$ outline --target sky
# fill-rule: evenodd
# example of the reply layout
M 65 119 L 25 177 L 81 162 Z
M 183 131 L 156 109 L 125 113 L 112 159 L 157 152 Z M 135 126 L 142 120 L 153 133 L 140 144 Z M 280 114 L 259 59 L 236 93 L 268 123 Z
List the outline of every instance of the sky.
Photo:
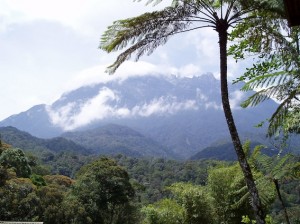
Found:
M 130 61 L 121 66 L 115 75 L 111 76 L 104 72 L 106 67 L 114 61 L 118 52 L 109 54 L 99 49 L 100 38 L 106 28 L 116 20 L 137 16 L 147 11 L 159 10 L 170 4 L 171 0 L 166 0 L 157 6 L 146 5 L 146 0 L 138 2 L 130 0 L 0 0 L 0 69 L 1 75 L 0 102 L 1 106 L 0 115 L 0 121 L 11 115 L 25 111 L 36 104 L 45 104 L 49 105 L 59 98 L 63 93 L 81 86 L 118 78 L 123 78 L 133 75 L 142 75 L 152 73 L 161 73 L 188 76 L 200 75 L 209 72 L 218 77 L 219 73 L 219 59 L 217 33 L 210 29 L 204 29 L 175 36 L 169 40 L 167 44 L 158 48 L 151 56 L 143 56 L 139 62 Z M 243 66 L 230 59 L 228 63 L 229 73 L 229 78 L 233 78 L 240 74 Z

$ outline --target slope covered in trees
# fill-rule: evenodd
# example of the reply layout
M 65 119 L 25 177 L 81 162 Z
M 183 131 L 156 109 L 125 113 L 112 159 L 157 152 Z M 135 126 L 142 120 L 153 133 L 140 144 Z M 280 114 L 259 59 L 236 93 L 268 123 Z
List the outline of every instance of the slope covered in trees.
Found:
M 119 155 L 113 158 L 101 157 L 95 157 L 81 164 L 73 178 L 53 173 L 49 164 L 37 159 L 33 160 L 33 155 L 28 156 L 20 149 L 13 148 L 1 141 L 0 162 L 0 208 L 0 220 L 29 221 L 42 221 L 47 224 L 70 223 L 165 223 L 175 223 L 179 221 L 183 223 L 240 223 L 243 219 L 245 223 L 254 217 L 249 202 L 249 198 L 240 168 L 236 162 L 232 163 L 206 160 L 184 162 L 155 158 L 135 158 Z M 270 167 L 268 160 L 274 161 L 274 159 L 267 156 L 261 157 L 258 148 L 251 153 L 247 149 L 248 145 L 245 152 L 249 157 L 250 164 L 254 167 L 254 175 L 258 182 L 258 188 L 263 197 L 263 203 L 272 223 L 278 223 L 285 220 L 282 204 L 277 197 L 275 185 L 270 182 L 270 171 L 280 183 L 280 190 L 288 216 L 292 223 L 297 223 L 299 219 L 300 200 L 299 189 L 299 158 L 293 156 L 278 158 L 278 166 Z M 276 174 L 278 167 L 285 172 L 284 176 L 289 178 L 282 179 Z M 64 160 L 66 167 L 70 161 Z M 48 166 L 48 173 L 44 172 Z

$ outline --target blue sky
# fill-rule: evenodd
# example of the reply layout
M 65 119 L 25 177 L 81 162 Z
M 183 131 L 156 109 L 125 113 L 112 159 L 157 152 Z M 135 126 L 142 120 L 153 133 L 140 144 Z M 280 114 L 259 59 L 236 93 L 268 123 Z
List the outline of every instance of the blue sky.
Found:
M 185 76 L 200 75 L 207 72 L 211 72 L 218 77 L 219 63 L 217 35 L 213 30 L 207 29 L 180 35 L 171 39 L 167 44 L 157 49 L 155 53 L 148 57 L 144 55 L 139 63 L 129 62 L 123 65 L 113 77 L 108 76 L 104 71 L 105 67 L 112 62 L 118 54 L 114 53 L 109 55 L 98 48 L 100 38 L 106 27 L 115 20 L 135 16 L 147 11 L 157 10 L 168 5 L 172 1 L 166 0 L 160 5 L 155 7 L 145 5 L 146 1 L 136 2 L 129 0 L 21 0 L 0 0 L 0 68 L 1 76 L 0 101 L 1 105 L 0 120 L 17 113 L 24 111 L 37 104 L 50 104 L 59 98 L 63 92 L 80 86 L 115 78 L 128 76 L 137 74 L 141 75 L 156 72 L 160 72 Z M 229 71 L 230 77 L 237 76 L 241 71 L 240 66 L 230 59 L 229 64 Z

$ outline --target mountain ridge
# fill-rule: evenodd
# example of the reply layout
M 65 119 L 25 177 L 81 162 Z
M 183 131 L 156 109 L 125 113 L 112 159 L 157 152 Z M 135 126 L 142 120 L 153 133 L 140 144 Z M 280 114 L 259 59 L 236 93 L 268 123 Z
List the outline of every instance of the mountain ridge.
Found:
M 140 157 L 147 157 L 176 158 L 176 155 L 172 154 L 166 150 L 167 149 L 153 140 L 144 136 L 138 132 L 128 127 L 112 124 L 85 131 L 77 132 L 69 132 L 65 133 L 61 136 L 48 139 L 44 139 L 33 136 L 26 132 L 21 131 L 14 127 L 0 127 L 1 140 L 13 146 L 14 147 L 23 149 L 27 151 L 45 150 L 57 153 L 64 152 L 70 152 L 85 155 L 111 155 L 122 154 L 127 156 Z
M 187 78 L 173 76 L 153 75 L 133 77 L 123 80 L 117 80 L 85 86 L 67 92 L 51 105 L 38 105 L 25 112 L 10 117 L 0 122 L 0 126 L 13 126 L 39 137 L 56 137 L 61 135 L 66 131 L 82 131 L 95 128 L 109 124 L 115 124 L 128 127 L 155 141 L 167 149 L 170 154 L 178 155 L 182 158 L 188 158 L 219 139 L 230 139 L 221 104 L 219 82 L 211 73 L 200 76 Z M 238 104 L 252 93 L 244 93 L 239 90 L 242 84 L 228 85 L 233 113 L 240 136 L 250 132 L 263 134 L 265 130 L 254 128 L 254 126 L 269 117 L 277 106 L 272 100 L 253 108 L 241 109 Z

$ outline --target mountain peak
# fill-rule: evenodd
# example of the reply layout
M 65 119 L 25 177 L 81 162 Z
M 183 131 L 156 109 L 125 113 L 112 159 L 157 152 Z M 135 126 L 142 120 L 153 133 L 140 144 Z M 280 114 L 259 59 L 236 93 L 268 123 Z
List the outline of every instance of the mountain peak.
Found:
M 207 80 L 217 81 L 217 80 L 214 75 L 210 72 L 208 72 L 203 74 L 199 77 L 201 77 Z
M 116 80 L 105 83 L 100 83 L 90 86 L 85 86 L 71 91 L 62 95 L 62 97 L 51 105 L 46 106 L 40 105 L 0 122 L 0 126 L 13 126 L 39 137 L 52 137 L 57 136 L 66 131 L 86 130 L 107 124 L 114 124 L 126 126 L 158 142 L 165 147 L 182 158 L 187 158 L 201 149 L 220 139 L 228 138 L 228 130 L 221 105 L 219 81 L 210 72 L 199 76 L 189 77 L 182 77 L 157 75 L 153 76 L 137 76 L 120 81 Z M 254 126 L 269 117 L 276 105 L 272 102 L 266 107 L 258 107 L 241 110 L 235 110 L 234 105 L 238 105 L 248 95 L 239 93 L 238 85 L 231 85 L 229 89 L 235 121 L 240 132 L 258 132 Z M 122 131 L 119 127 L 110 126 L 111 132 Z

